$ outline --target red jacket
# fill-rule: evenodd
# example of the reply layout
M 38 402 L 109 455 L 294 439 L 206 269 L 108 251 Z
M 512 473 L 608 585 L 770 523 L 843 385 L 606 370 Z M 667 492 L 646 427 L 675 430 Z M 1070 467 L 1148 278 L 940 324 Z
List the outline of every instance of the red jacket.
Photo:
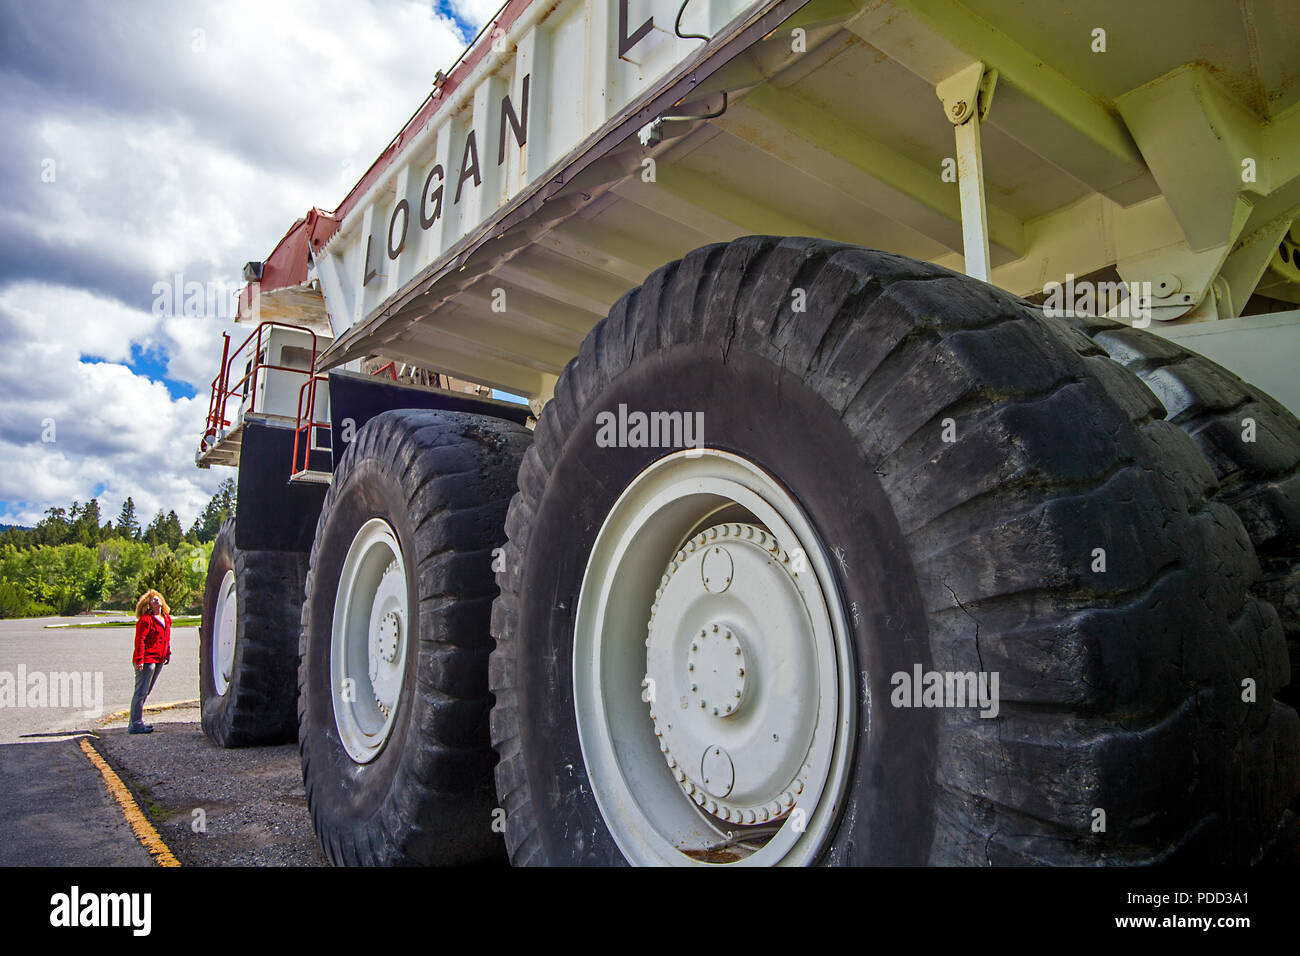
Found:
M 149 663 L 168 663 L 170 658 L 170 637 L 171 619 L 169 615 L 163 614 L 164 625 L 159 623 L 152 614 L 146 614 L 137 619 L 133 660 L 133 664 L 137 666 Z

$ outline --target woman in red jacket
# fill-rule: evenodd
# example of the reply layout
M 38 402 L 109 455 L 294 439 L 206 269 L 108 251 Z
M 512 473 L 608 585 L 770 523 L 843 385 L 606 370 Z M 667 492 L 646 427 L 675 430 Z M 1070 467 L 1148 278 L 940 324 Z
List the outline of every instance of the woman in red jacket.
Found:
M 152 732 L 153 726 L 144 724 L 142 719 L 144 703 L 156 682 L 162 666 L 170 661 L 170 635 L 171 623 L 170 610 L 159 591 L 149 589 L 139 600 L 136 607 L 137 621 L 133 659 L 136 675 L 128 732 L 134 734 Z

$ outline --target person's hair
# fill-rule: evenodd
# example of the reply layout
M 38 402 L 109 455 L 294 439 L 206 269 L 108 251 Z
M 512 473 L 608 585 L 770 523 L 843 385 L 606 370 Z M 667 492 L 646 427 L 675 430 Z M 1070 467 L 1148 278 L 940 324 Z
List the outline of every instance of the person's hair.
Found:
M 148 606 L 149 602 L 152 597 L 158 597 L 161 603 L 162 612 L 167 615 L 170 615 L 170 609 L 164 597 L 156 590 L 149 588 L 140 598 L 136 606 L 136 615 L 138 619 L 149 613 Z

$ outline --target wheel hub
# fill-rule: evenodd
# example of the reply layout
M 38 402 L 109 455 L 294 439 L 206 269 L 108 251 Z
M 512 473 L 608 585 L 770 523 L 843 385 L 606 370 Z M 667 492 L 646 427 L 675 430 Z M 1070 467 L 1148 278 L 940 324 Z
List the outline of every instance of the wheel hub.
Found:
M 335 605 L 330 651 L 332 696 L 340 742 L 350 757 L 358 763 L 368 763 L 379 754 L 391 734 L 404 683 L 408 636 L 408 596 L 405 568 L 396 536 L 387 522 L 377 518 L 368 520 L 357 533 L 343 562 Z
M 728 627 L 714 623 L 711 627 L 702 628 L 696 638 L 692 639 L 687 657 L 687 679 L 690 689 L 690 705 L 709 711 L 715 716 L 730 716 L 738 712 L 743 701 L 746 684 L 745 659 L 742 642 Z
M 662 578 L 648 624 L 646 674 L 657 690 L 649 710 L 664 758 L 683 792 L 707 812 L 733 824 L 754 825 L 780 820 L 788 814 L 805 786 L 818 715 L 812 624 L 788 556 L 773 535 L 751 524 L 728 523 L 713 526 L 692 537 L 671 561 Z
M 212 668 L 215 693 L 219 696 L 226 694 L 231 682 L 237 631 L 237 593 L 235 575 L 232 569 L 226 571 L 219 589 L 212 631 Z
M 757 464 L 725 451 L 676 452 L 653 462 L 632 480 L 614 502 L 593 544 L 573 620 L 574 708 L 583 758 L 600 813 L 624 857 L 637 865 L 806 864 L 815 861 L 835 828 L 849 777 L 856 716 L 853 658 L 847 608 L 837 591 L 828 552 L 815 528 L 783 485 Z
M 400 693 L 402 672 L 397 660 L 403 634 L 402 622 L 404 591 L 404 582 L 395 578 L 401 573 L 395 559 L 386 568 L 377 589 L 367 645 L 368 672 L 376 705 L 385 717 L 391 714 Z

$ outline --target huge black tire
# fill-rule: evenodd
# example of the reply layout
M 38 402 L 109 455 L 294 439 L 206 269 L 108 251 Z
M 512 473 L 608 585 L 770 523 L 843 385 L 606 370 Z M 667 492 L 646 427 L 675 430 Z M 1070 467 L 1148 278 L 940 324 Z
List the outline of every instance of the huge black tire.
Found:
M 1213 469 L 1221 487 L 1217 497 L 1234 510 L 1250 537 L 1263 571 L 1254 592 L 1270 601 L 1277 611 L 1287 640 L 1291 664 L 1291 682 L 1277 697 L 1293 706 L 1300 706 L 1300 421 L 1275 399 L 1223 367 L 1160 336 L 1103 318 L 1074 318 L 1071 323 L 1088 335 L 1105 353 L 1142 379 L 1164 406 L 1166 418 L 1183 429 L 1193 439 Z
M 1272 696 L 1287 679 L 1286 651 L 1274 609 L 1249 595 L 1259 569 L 1240 519 L 1220 501 L 1209 465 L 1138 380 L 1106 357 L 1079 354 L 1077 333 L 995 288 L 915 260 L 818 240 L 750 237 L 700 249 L 660 269 L 617 303 L 562 374 L 525 458 L 507 522 L 506 562 L 493 615 L 492 726 L 509 851 L 515 864 L 619 863 L 625 860 L 597 803 L 578 733 L 574 699 L 573 616 L 593 542 L 621 491 L 668 449 L 597 447 L 596 416 L 619 407 L 705 413 L 706 443 L 752 461 L 790 490 L 835 555 L 834 577 L 852 620 L 853 674 L 863 677 L 847 795 L 819 859 L 829 863 L 1067 863 L 1258 859 L 1300 784 L 1300 718 Z M 901 709 L 890 706 L 893 674 L 927 670 L 1000 673 L 1001 712 L 991 720 L 961 708 Z M 1247 678 L 1254 682 L 1253 703 L 1242 699 Z
M 226 748 L 292 743 L 297 733 L 297 697 L 298 635 L 307 556 L 298 552 L 238 550 L 234 544 L 235 521 L 225 521 L 215 540 L 207 571 L 199 647 L 199 680 L 202 730 L 215 744 Z M 234 652 L 226 688 L 218 690 L 213 629 L 226 574 L 232 574 L 236 606 Z
M 495 758 L 487 736 L 490 699 L 487 683 L 490 608 L 497 592 L 491 567 L 521 458 L 532 437 L 527 430 L 512 423 L 471 414 L 439 411 L 390 411 L 372 418 L 358 433 L 337 466 L 317 524 L 302 614 L 299 714 L 300 753 L 310 813 L 324 852 L 335 865 L 466 864 L 504 857 L 491 774 Z M 406 575 L 405 669 L 389 735 L 372 758 L 360 763 L 347 750 L 339 729 L 348 702 L 331 685 L 331 638 L 335 609 L 346 558 L 359 530 L 372 519 L 383 519 L 397 538 Z M 354 688 L 356 698 L 375 691 L 363 675 Z

